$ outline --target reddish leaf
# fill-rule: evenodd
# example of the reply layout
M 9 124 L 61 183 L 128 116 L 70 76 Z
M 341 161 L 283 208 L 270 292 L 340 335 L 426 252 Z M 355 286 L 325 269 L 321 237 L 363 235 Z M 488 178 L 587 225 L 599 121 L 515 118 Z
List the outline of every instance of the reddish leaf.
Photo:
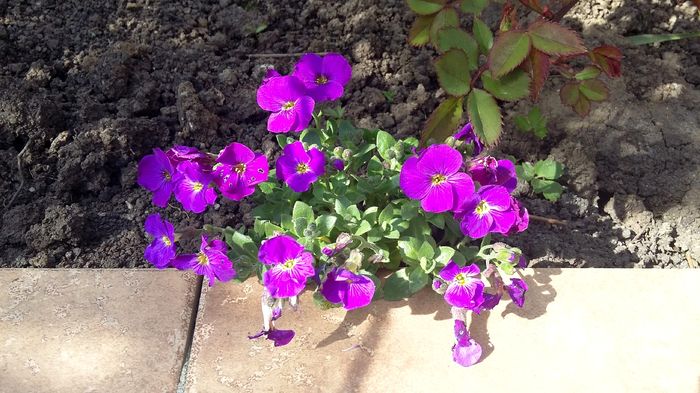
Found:
M 573 110 L 582 117 L 585 117 L 590 111 L 590 101 L 580 90 L 580 82 L 570 81 L 561 88 L 560 93 L 561 102 L 566 105 L 572 107 Z
M 609 95 L 608 89 L 604 82 L 598 79 L 589 79 L 582 81 L 579 85 L 579 90 L 581 94 L 585 96 L 588 100 L 593 101 L 603 101 L 607 99 Z
M 621 64 L 622 54 L 620 50 L 613 46 L 606 45 L 598 47 L 589 52 L 590 59 L 597 65 L 610 77 L 617 77 L 621 76 Z
M 527 7 L 540 14 L 542 14 L 544 10 L 542 6 L 540 5 L 538 0 L 519 0 L 523 5 Z
M 553 22 L 541 20 L 534 23 L 529 27 L 528 31 L 532 41 L 532 45 L 539 50 L 551 55 L 570 55 L 582 53 L 586 51 L 579 36 L 573 31 Z
M 429 16 L 421 16 L 417 17 L 412 26 L 409 32 L 408 39 L 409 43 L 414 46 L 418 47 L 423 46 L 429 42 L 430 36 L 429 37 L 430 28 L 435 17 L 433 14 Z
M 529 58 L 531 77 L 532 81 L 531 88 L 531 97 L 533 100 L 537 100 L 544 85 L 549 75 L 550 69 L 550 61 L 548 55 L 536 49 L 532 49 Z
M 578 102 L 573 106 L 573 110 L 582 117 L 584 117 L 588 115 L 590 111 L 590 101 L 585 97 L 581 95 L 579 98 Z
M 527 56 L 530 50 L 530 37 L 524 32 L 515 30 L 511 30 L 499 35 L 494 42 L 488 57 L 489 68 L 492 72 L 493 76 L 497 78 L 511 71 L 523 62 Z
M 500 32 L 510 31 L 509 30 L 517 28 L 518 24 L 517 19 L 517 14 L 515 8 L 510 3 L 506 3 L 503 7 L 499 27 Z

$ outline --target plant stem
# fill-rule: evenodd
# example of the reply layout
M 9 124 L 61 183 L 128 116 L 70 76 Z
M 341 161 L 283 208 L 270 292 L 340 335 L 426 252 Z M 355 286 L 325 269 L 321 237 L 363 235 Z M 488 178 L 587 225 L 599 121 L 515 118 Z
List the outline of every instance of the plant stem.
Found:
M 566 4 L 557 12 L 554 15 L 550 20 L 555 22 L 559 22 L 578 2 L 580 0 L 567 0 Z
M 552 218 L 545 217 L 529 214 L 529 218 L 535 221 L 545 222 L 545 223 L 557 225 L 566 225 L 569 223 L 568 222 L 564 220 L 560 220 Z

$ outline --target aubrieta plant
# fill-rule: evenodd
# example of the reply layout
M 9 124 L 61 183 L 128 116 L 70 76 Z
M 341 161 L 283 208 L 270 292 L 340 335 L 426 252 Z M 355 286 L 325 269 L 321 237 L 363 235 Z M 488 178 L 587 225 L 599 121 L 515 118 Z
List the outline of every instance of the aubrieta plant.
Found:
M 555 12 L 538 0 L 520 0 L 514 6 L 509 0 L 503 3 L 499 24 L 495 35 L 481 18 L 481 13 L 489 4 L 490 0 L 407 0 L 408 6 L 418 15 L 409 33 L 409 44 L 420 47 L 430 43 L 440 55 L 434 63 L 439 85 L 449 96 L 432 113 L 421 134 L 421 142 L 444 140 L 459 123 L 465 110 L 469 114 L 476 136 L 489 147 L 497 142 L 502 132 L 502 115 L 497 101 L 517 101 L 529 96 L 536 102 L 551 72 L 556 72 L 567 81 L 560 88 L 561 103 L 570 107 L 582 117 L 590 112 L 591 103 L 606 100 L 609 94 L 607 86 L 600 77 L 602 73 L 610 77 L 620 77 L 622 52 L 616 47 L 605 45 L 588 50 L 575 32 L 561 25 L 559 21 L 579 0 L 564 0 L 560 9 Z M 460 27 L 460 19 L 472 21 L 471 33 Z M 531 126 L 537 133 L 546 132 L 540 122 Z M 533 19 L 527 13 L 537 14 Z
M 398 300 L 408 297 L 429 285 L 443 297 L 455 317 L 455 343 L 452 348 L 453 360 L 464 367 L 478 362 L 482 348 L 468 333 L 468 316 L 494 308 L 505 293 L 521 308 L 528 287 L 515 271 L 526 262 L 520 250 L 490 239 L 526 230 L 529 214 L 511 194 L 518 182 L 513 162 L 491 157 L 470 123 L 453 133 L 450 143 L 421 146 L 416 138 L 397 140 L 384 130 L 359 129 L 343 118 L 343 109 L 332 104 L 341 97 L 351 77 L 351 67 L 340 54 L 307 54 L 302 57 L 288 76 L 270 69 L 257 92 L 258 106 L 270 113 L 266 128 L 274 133 L 282 151 L 275 161 L 236 141 L 215 154 L 180 145 L 164 151 L 157 148 L 141 160 L 138 170 L 138 183 L 153 193 L 153 204 L 165 208 L 173 195 L 185 211 L 202 213 L 220 197 L 236 201 L 249 197 L 255 205 L 253 227 L 220 228 L 207 225 L 195 234 L 201 237 L 201 247 L 190 254 L 177 251 L 176 244 L 182 237 L 192 237 L 192 230 L 179 233 L 156 213 L 147 217 L 145 230 L 153 239 L 144 257 L 157 268 L 188 269 L 206 277 L 210 286 L 217 281 L 244 280 L 255 273 L 262 282 L 262 329 L 248 338 L 264 338 L 281 347 L 294 339 L 294 331 L 277 328 L 285 303 L 296 309 L 300 293 L 313 290 L 313 300 L 323 309 L 340 306 L 349 311 L 367 306 L 375 299 Z

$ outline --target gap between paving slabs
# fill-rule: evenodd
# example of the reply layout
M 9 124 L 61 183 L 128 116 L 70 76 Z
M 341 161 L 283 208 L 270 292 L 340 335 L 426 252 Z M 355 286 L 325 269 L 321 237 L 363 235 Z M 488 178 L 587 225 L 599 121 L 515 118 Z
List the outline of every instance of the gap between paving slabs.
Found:
M 184 393 L 185 389 L 186 375 L 187 375 L 191 351 L 196 325 L 197 318 L 199 310 L 199 305 L 202 294 L 203 276 L 197 276 L 197 280 L 195 293 L 192 305 L 193 308 L 187 334 L 188 334 L 186 342 L 179 380 L 177 389 L 177 393 Z

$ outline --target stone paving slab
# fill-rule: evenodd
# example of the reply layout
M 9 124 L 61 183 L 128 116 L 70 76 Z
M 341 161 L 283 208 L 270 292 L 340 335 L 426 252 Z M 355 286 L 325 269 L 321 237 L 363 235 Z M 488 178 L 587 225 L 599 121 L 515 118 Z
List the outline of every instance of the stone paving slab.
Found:
M 205 288 L 201 299 L 186 385 L 188 393 L 245 392 L 507 392 L 643 392 L 700 393 L 700 304 L 697 300 L 700 270 L 537 269 L 523 272 L 530 287 L 526 308 L 519 309 L 503 302 L 492 312 L 482 314 L 471 323 L 472 335 L 485 347 L 481 363 L 468 369 L 452 363 L 450 349 L 453 342 L 453 328 L 448 307 L 432 290 L 424 290 L 408 301 L 376 303 L 367 308 L 347 313 L 337 309 L 323 312 L 315 307 L 308 291 L 302 296 L 300 310 L 296 313 L 286 310 L 277 327 L 296 329 L 297 337 L 287 347 L 273 348 L 270 341 L 250 341 L 245 336 L 260 329 L 259 297 L 262 289 L 256 280 Z
M 0 274 L 0 393 L 125 392 L 176 392 L 181 371 L 198 281 L 192 274 L 170 271 L 117 269 L 113 270 L 67 270 L 1 269 Z

